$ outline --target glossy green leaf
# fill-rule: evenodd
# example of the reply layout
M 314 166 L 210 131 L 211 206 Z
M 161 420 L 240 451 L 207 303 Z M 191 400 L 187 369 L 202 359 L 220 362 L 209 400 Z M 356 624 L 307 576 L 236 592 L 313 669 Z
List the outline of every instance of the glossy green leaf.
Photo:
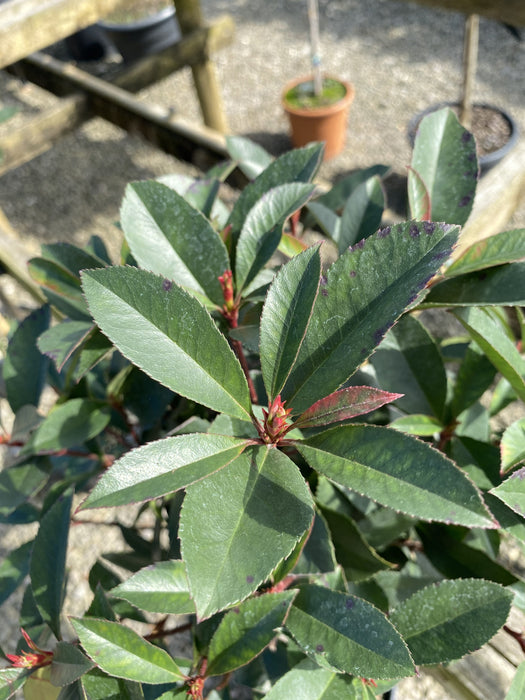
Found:
M 263 147 L 244 137 L 228 135 L 226 139 L 227 150 L 231 158 L 237 162 L 238 166 L 247 177 L 252 180 L 262 173 L 272 162 L 273 158 Z
M 264 446 L 248 449 L 226 468 L 200 482 L 188 487 L 182 510 L 179 530 L 183 559 L 186 564 L 191 592 L 201 619 L 245 598 L 267 579 L 282 559 L 289 555 L 303 534 L 310 526 L 313 516 L 311 494 L 296 465 L 282 453 L 271 447 Z
M 319 248 L 315 246 L 308 249 L 283 266 L 270 287 L 263 310 L 260 323 L 261 368 L 268 398 L 271 402 L 280 392 L 294 364 L 310 318 L 313 305 L 318 291 L 321 267 Z
M 3 374 L 8 403 L 15 414 L 22 406 L 29 404 L 37 406 L 45 383 L 46 374 L 49 361 L 38 349 L 36 344 L 38 336 L 48 328 L 50 321 L 50 310 L 48 305 L 35 310 L 20 323 L 14 332 L 9 342 L 3 365 Z
M 501 468 L 502 472 L 506 472 L 525 461 L 525 418 L 521 418 L 510 425 L 503 433 L 500 446 L 501 454 Z
M 51 674 L 50 679 L 52 684 L 56 686 L 66 686 L 72 683 L 93 668 L 93 662 L 89 659 L 75 646 L 69 643 L 63 642 L 59 642 L 55 648 L 51 668 Z
M 463 411 L 467 409 L 480 399 L 486 390 L 490 388 L 496 373 L 495 367 L 476 343 L 471 343 L 468 348 L 456 375 L 451 403 L 452 418 L 457 418 Z
M 331 209 L 318 201 L 319 200 L 313 200 L 307 204 L 307 208 L 324 234 L 336 242 L 340 240 L 341 217 Z
M 38 339 L 38 347 L 41 353 L 49 357 L 56 365 L 59 372 L 76 349 L 83 343 L 94 328 L 93 324 L 88 321 L 77 321 L 65 320 L 42 333 Z
M 467 274 L 476 271 L 483 271 L 488 268 L 525 259 L 525 229 L 515 229 L 496 234 L 478 241 L 471 245 L 446 269 L 445 277 Z
M 8 467 L 4 467 L 0 473 L 0 514 L 5 517 L 11 513 L 34 494 L 39 491 L 45 483 L 48 477 L 47 473 L 36 459 L 35 461 L 25 462 Z
M 96 400 L 79 398 L 75 398 L 55 407 L 34 432 L 22 452 L 28 454 L 68 448 L 79 445 L 101 433 L 106 427 L 110 420 L 110 408 Z
M 362 581 L 370 578 L 377 572 L 392 567 L 389 563 L 375 552 L 367 543 L 354 521 L 345 515 L 328 509 L 322 509 L 323 515 L 329 528 L 337 562 L 342 566 L 348 581 L 355 582 Z
M 96 665 L 108 674 L 133 681 L 155 684 L 174 682 L 182 680 L 184 676 L 175 662 L 166 652 L 143 639 L 139 634 L 121 624 L 93 618 L 72 618 L 71 623 L 77 634 L 84 650 Z
M 429 306 L 468 306 L 491 305 L 525 305 L 525 263 L 512 263 L 460 276 L 450 279 L 446 279 L 433 287 L 425 300 L 425 304 Z
M 176 491 L 210 475 L 227 465 L 241 453 L 246 445 L 246 441 L 222 435 L 200 433 L 183 435 L 167 438 L 137 448 L 125 454 L 106 471 L 82 505 L 82 509 L 100 507 L 117 506 L 152 499 Z
M 52 261 L 39 257 L 31 259 L 28 263 L 28 271 L 31 276 L 42 288 L 49 302 L 65 315 L 75 320 L 89 321 L 89 313 L 81 292 L 79 278 L 73 273 Z
M 409 166 L 408 171 L 408 179 L 407 183 L 408 189 L 408 197 L 410 212 L 410 218 L 420 220 L 430 220 L 432 216 L 430 195 L 425 183 L 419 173 Z
M 512 604 L 513 594 L 498 584 L 477 579 L 443 581 L 420 590 L 402 603 L 390 613 L 390 620 L 406 641 L 416 665 L 444 663 L 459 659 L 468 653 L 478 649 L 491 639 L 506 622 Z
M 398 399 L 395 404 L 405 413 L 431 415 L 439 419 L 443 417 L 447 392 L 447 378 L 442 356 L 434 339 L 418 319 L 410 315 L 404 315 L 388 333 L 372 358 L 372 363 L 375 369 L 378 383 L 385 390 L 395 392 L 403 392 L 404 396 Z
M 314 404 L 297 418 L 294 425 L 299 428 L 321 427 L 332 423 L 346 420 L 369 413 L 387 404 L 399 399 L 404 395 L 391 393 L 365 386 L 352 386 L 333 393 Z
M 308 655 L 341 671 L 361 677 L 383 679 L 405 677 L 414 674 L 414 668 L 408 649 L 399 634 L 383 613 L 365 601 L 350 595 L 339 593 L 317 585 L 308 585 L 301 588 L 290 610 L 285 626 Z
M 498 486 L 492 489 L 491 493 L 496 496 L 506 504 L 510 508 L 523 517 L 525 514 L 525 467 L 523 467 L 514 472 Z
M 285 183 L 300 182 L 309 182 L 313 177 L 321 164 L 323 149 L 323 144 L 313 144 L 302 148 L 283 154 L 262 171 L 259 176 L 242 191 L 233 209 L 228 223 L 232 228 L 234 235 L 239 233 L 250 210 L 269 190 Z
M 74 684 L 63 689 L 64 697 L 60 696 L 59 700 L 144 700 L 144 693 L 140 684 L 131 681 L 109 676 L 105 674 L 97 668 L 95 668 L 83 676 Z M 74 692 L 79 693 L 71 696 L 66 695 L 69 688 L 74 688 Z
M 208 656 L 207 675 L 219 675 L 230 672 L 247 664 L 262 652 L 265 647 L 274 639 L 279 629 L 283 624 L 293 599 L 297 591 L 286 591 L 282 593 L 265 594 L 259 597 L 246 600 L 238 606 L 226 613 L 212 638 L 209 648 Z
M 18 587 L 23 582 L 29 571 L 31 554 L 33 546 L 33 541 L 28 541 L 6 554 L 0 564 L 0 605 L 4 603 L 9 597 Z
M 174 391 L 218 411 L 249 420 L 250 402 L 248 386 L 240 365 L 229 346 L 204 307 L 192 296 L 180 287 L 149 272 L 133 268 L 120 267 L 83 273 L 83 287 L 94 318 L 101 329 L 127 358 L 152 377 Z
M 396 419 L 388 425 L 398 431 L 421 437 L 430 437 L 437 433 L 440 433 L 445 427 L 440 421 L 432 416 L 417 414 L 413 414 Z
M 223 294 L 218 278 L 230 267 L 226 247 L 207 219 L 181 196 L 165 185 L 151 180 L 128 184 L 121 210 L 121 223 L 131 251 L 139 266 L 158 274 L 199 295 L 205 295 L 218 306 L 223 305 Z
M 510 687 L 505 697 L 505 700 L 522 700 L 523 697 L 525 697 L 525 662 L 521 662 L 517 669 L 513 679 Z
M 298 449 L 312 468 L 336 482 L 391 508 L 422 519 L 441 521 L 475 527 L 490 528 L 495 526 L 474 484 L 448 459 L 441 453 L 422 441 L 394 430 L 382 427 L 359 425 L 347 425 L 328 430 L 296 444 Z
M 452 224 L 464 225 L 471 213 L 478 176 L 478 167 L 474 137 L 461 126 L 456 116 L 450 109 L 446 108 L 434 112 L 423 118 L 419 125 L 415 141 L 411 164 L 411 168 L 419 174 L 429 193 L 431 208 L 431 220 L 442 221 Z
M 136 607 L 149 612 L 169 614 L 190 614 L 195 612 L 195 607 L 190 598 L 187 579 L 183 561 L 171 560 L 157 563 L 139 571 L 109 592 L 111 596 L 124 599 Z
M 105 266 L 106 262 L 99 256 L 91 253 L 87 248 L 81 248 L 70 243 L 66 242 L 58 242 L 54 243 L 41 245 L 41 253 L 43 258 L 54 263 L 78 278 L 81 270 L 86 269 L 91 269 Z
M 263 700 L 282 700 L 286 698 L 295 698 L 303 700 L 375 700 L 376 696 L 372 689 L 368 688 L 361 679 L 352 678 L 344 674 L 339 674 L 324 668 L 320 668 L 316 663 L 309 659 L 305 659 L 281 677 L 268 693 L 264 696 Z
M 340 254 L 349 246 L 353 245 L 362 239 L 367 238 L 380 227 L 385 201 L 385 197 L 380 178 L 376 175 L 356 187 L 348 199 L 342 213 L 339 231 L 339 236 L 335 239 Z
M 308 535 L 305 543 L 299 542 L 301 549 L 296 557 L 297 564 L 291 567 L 287 573 L 293 570 L 293 574 L 322 573 L 327 573 L 336 570 L 338 566 L 332 541 L 330 532 L 326 521 L 320 511 L 316 510 L 313 525 Z
M 376 175 L 382 178 L 386 175 L 390 169 L 388 165 L 376 164 L 370 167 L 353 171 L 337 180 L 331 188 L 314 200 L 335 212 L 342 210 L 348 199 L 359 185 Z
M 515 345 L 504 332 L 499 318 L 494 310 L 486 308 L 467 308 L 455 311 L 456 316 L 469 332 L 472 337 L 496 368 L 509 382 L 520 399 L 525 400 L 525 362 Z
M 296 414 L 301 412 L 336 389 L 354 373 L 381 341 L 388 330 L 407 307 L 415 301 L 423 288 L 449 255 L 459 229 L 427 222 L 419 223 L 412 222 L 384 228 L 345 253 L 331 266 L 322 281 L 309 325 L 296 362 L 282 393 Z
M 39 529 L 35 539 L 30 568 L 31 584 L 35 602 L 42 617 L 47 623 L 57 638 L 61 640 L 60 623 L 60 615 L 64 593 L 66 556 L 70 522 L 70 516 L 73 494 L 72 489 L 61 495 L 41 519 Z
M 288 183 L 269 190 L 254 206 L 247 215 L 238 238 L 236 250 L 235 275 L 237 294 L 250 283 L 269 260 L 279 245 L 285 220 L 306 203 L 314 191 L 314 185 L 302 183 Z
M 14 696 L 17 690 L 23 686 L 27 679 L 31 671 L 25 668 L 2 668 L 0 671 L 0 700 L 8 700 Z

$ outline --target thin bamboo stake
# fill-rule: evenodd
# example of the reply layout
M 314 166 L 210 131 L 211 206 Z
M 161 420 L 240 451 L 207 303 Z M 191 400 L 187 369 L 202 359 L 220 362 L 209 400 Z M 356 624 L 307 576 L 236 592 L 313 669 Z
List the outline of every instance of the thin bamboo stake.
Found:
M 459 118 L 462 125 L 467 129 L 471 130 L 472 120 L 472 97 L 475 80 L 477 65 L 479 34 L 479 16 L 476 14 L 472 14 L 467 17 L 465 24 L 464 44 L 463 67 L 463 90 L 460 102 L 460 113 Z
M 308 0 L 308 14 L 310 30 L 311 54 L 311 59 L 314 82 L 314 94 L 319 97 L 322 93 L 321 55 L 319 28 L 319 23 L 318 0 Z

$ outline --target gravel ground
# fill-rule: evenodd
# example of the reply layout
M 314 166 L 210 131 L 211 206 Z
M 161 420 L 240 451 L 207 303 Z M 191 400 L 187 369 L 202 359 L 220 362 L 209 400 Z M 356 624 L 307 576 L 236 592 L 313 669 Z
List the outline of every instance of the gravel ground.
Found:
M 461 82 L 463 16 L 389 0 L 320 0 L 324 70 L 352 81 L 356 89 L 344 153 L 322 167 L 321 177 L 332 180 L 352 169 L 382 162 L 402 175 L 411 157 L 405 134 L 409 119 L 432 103 L 457 100 Z M 197 173 L 196 169 L 150 147 L 142 140 L 96 118 L 61 140 L 53 149 L 0 179 L 0 205 L 25 244 L 36 253 L 41 243 L 63 240 L 82 245 L 94 233 L 104 236 L 116 256 L 120 238 L 114 224 L 126 182 L 174 172 Z M 237 23 L 235 43 L 215 56 L 216 65 L 231 132 L 252 137 L 276 155 L 289 147 L 287 125 L 280 104 L 280 90 L 287 81 L 308 71 L 309 58 L 307 18 L 304 0 L 200 0 L 207 20 L 228 12 Z M 506 108 L 525 134 L 525 43 L 519 43 L 502 25 L 481 19 L 480 48 L 475 100 Z M 189 73 L 186 69 L 141 93 L 142 99 L 172 108 L 188 119 L 201 120 Z M 0 131 L 12 128 L 57 99 L 35 87 L 0 72 L 0 99 L 4 104 L 19 104 L 21 112 Z M 82 544 L 86 536 L 85 528 L 75 528 L 75 542 L 72 548 L 70 591 L 76 591 L 70 612 L 82 612 L 89 563 Z M 404 700 L 445 700 L 450 697 L 437 683 L 427 677 L 403 683 L 398 697 Z M 0 643 L 9 638 L 15 622 L 17 598 L 13 595 L 15 607 L 5 611 L 0 632 Z M 15 532 L 0 531 L 0 555 L 13 546 Z M 525 203 L 516 213 L 508 227 L 525 227 Z M 94 547 L 95 528 L 89 528 L 90 552 Z M 106 527 L 100 529 L 101 542 L 107 537 Z

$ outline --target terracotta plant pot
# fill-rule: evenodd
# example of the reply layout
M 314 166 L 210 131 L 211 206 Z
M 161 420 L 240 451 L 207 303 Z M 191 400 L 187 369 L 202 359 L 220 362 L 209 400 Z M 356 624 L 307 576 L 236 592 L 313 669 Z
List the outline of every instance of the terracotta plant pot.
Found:
M 130 62 L 165 49 L 178 41 L 181 35 L 176 18 L 174 7 L 167 7 L 151 15 L 135 21 L 123 22 L 100 21 L 98 25 L 104 32 L 107 38 L 121 54 L 125 62 Z
M 292 106 L 285 97 L 295 87 L 312 83 L 312 77 L 304 77 L 289 83 L 285 88 L 282 95 L 282 105 L 289 118 L 291 130 L 291 139 L 294 147 L 300 147 L 314 141 L 320 141 L 325 142 L 324 160 L 331 159 L 340 153 L 344 147 L 346 136 L 346 130 L 350 105 L 355 95 L 354 86 L 342 80 L 336 79 L 345 89 L 345 94 L 339 101 L 327 105 L 315 107 L 304 107 Z

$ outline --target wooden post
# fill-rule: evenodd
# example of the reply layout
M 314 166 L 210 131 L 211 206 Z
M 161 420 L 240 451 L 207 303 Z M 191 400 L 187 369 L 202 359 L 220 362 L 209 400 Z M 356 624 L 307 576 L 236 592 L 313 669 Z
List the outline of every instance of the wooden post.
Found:
M 206 125 L 222 133 L 228 133 L 228 128 L 218 84 L 215 68 L 208 56 L 201 61 L 191 66 L 192 74 L 204 121 Z M 199 0 L 173 0 L 176 10 L 178 22 L 183 36 L 203 26 L 203 18 L 200 6 Z
M 460 110 L 459 119 L 464 128 L 470 130 L 472 125 L 472 96 L 475 80 L 477 65 L 479 34 L 479 16 L 475 14 L 471 14 L 466 18 L 465 25 L 463 60 L 463 88 L 460 103 Z

